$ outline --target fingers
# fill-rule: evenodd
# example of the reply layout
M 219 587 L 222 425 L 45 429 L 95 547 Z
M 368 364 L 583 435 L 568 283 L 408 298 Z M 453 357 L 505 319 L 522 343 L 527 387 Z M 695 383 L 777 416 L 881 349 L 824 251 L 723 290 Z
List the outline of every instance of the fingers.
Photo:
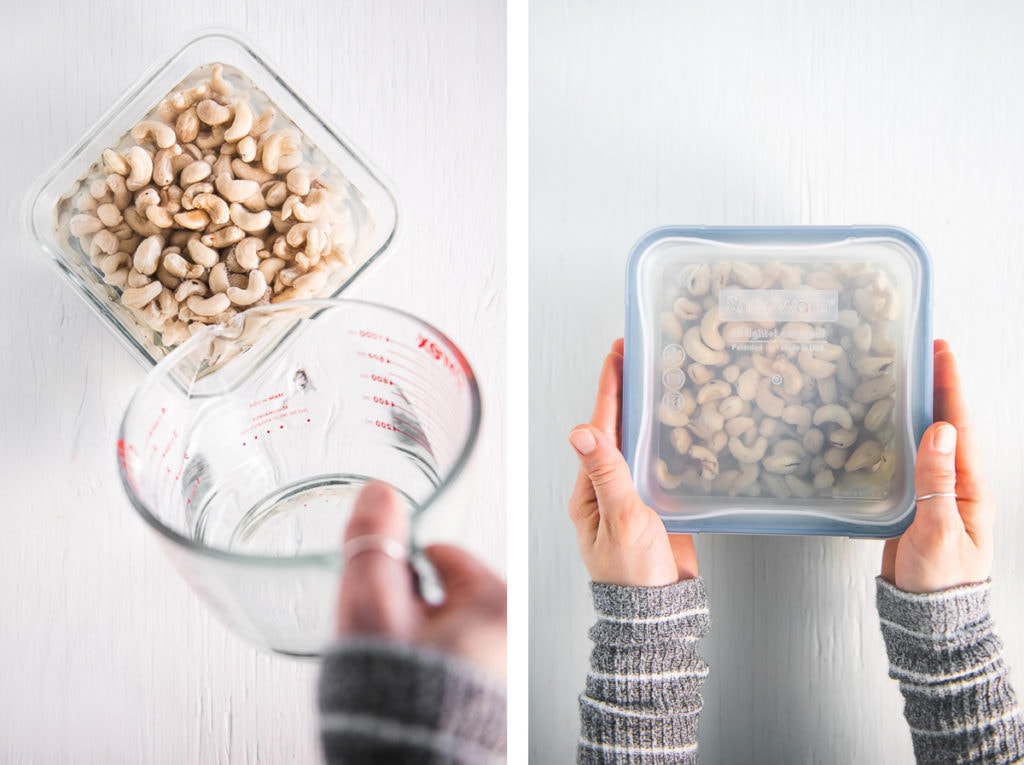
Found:
M 451 604 L 472 600 L 487 604 L 489 610 L 505 607 L 505 597 L 506 587 L 503 581 L 486 566 L 465 550 L 452 545 L 436 544 L 425 548 L 424 553 L 437 573 L 445 593 L 445 604 Z
M 918 500 L 914 524 L 920 531 L 933 531 L 941 534 L 951 530 L 964 530 L 956 499 L 951 495 L 956 492 L 957 478 L 955 463 L 955 453 L 957 445 L 957 431 L 951 424 L 940 422 L 929 427 L 923 436 L 918 452 L 915 471 L 915 490 L 917 498 L 936 494 L 949 496 L 936 496 Z
M 638 498 L 627 463 L 618 448 L 606 433 L 596 427 L 584 425 L 572 430 L 569 439 L 576 451 L 586 478 L 592 486 L 601 517 L 613 524 L 637 502 Z
M 597 394 L 590 424 L 606 433 L 618 449 L 621 443 L 620 432 L 622 388 L 623 358 L 621 351 L 621 341 L 617 341 L 612 350 L 606 357 L 600 374 Z M 616 351 L 617 346 L 620 350 Z
M 955 464 L 956 472 L 956 489 L 959 496 L 958 507 L 965 526 L 971 537 L 977 541 L 986 538 L 991 532 L 994 519 L 994 506 L 989 498 L 985 479 L 981 471 L 982 459 L 964 395 L 955 358 L 945 341 L 937 341 L 934 362 L 934 384 L 935 392 L 934 415 L 936 420 L 943 420 L 952 424 L 958 432 Z
M 409 533 L 408 515 L 393 490 L 382 484 L 368 484 L 358 496 L 344 534 L 344 542 L 351 553 L 345 563 L 338 601 L 338 632 L 348 634 L 384 634 L 401 635 L 408 626 L 415 604 L 412 573 L 405 559 L 395 560 L 382 548 L 389 544 L 373 538 L 381 537 L 405 548 Z
M 679 580 L 696 578 L 699 572 L 694 544 L 691 535 L 669 534 L 668 539 L 676 563 Z

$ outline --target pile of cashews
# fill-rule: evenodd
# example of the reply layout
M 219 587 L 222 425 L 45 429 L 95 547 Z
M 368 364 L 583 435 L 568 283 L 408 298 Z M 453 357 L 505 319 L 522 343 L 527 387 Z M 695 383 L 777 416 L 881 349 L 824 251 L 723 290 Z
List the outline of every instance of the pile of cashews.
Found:
M 768 496 L 780 499 L 822 497 L 883 497 L 889 492 L 897 467 L 896 432 L 897 344 L 900 296 L 881 265 L 860 262 L 800 263 L 715 262 L 681 266 L 676 280 L 666 280 L 661 314 L 663 395 L 659 408 L 661 455 L 653 467 L 661 488 L 708 496 Z M 827 290 L 837 294 L 837 317 L 832 321 L 721 321 L 719 293 L 727 287 L 763 290 Z
M 313 147 L 295 127 L 277 127 L 278 117 L 271 105 L 256 115 L 252 95 L 238 71 L 226 77 L 223 65 L 214 64 L 208 77 L 171 94 L 115 148 L 105 150 L 75 195 L 68 229 L 105 283 L 120 290 L 119 300 L 145 326 L 159 334 L 159 344 L 170 349 L 209 323 L 220 323 L 249 307 L 314 296 L 326 285 L 329 273 L 353 265 L 349 252 L 353 225 L 342 195 L 325 176 L 325 167 L 306 160 Z

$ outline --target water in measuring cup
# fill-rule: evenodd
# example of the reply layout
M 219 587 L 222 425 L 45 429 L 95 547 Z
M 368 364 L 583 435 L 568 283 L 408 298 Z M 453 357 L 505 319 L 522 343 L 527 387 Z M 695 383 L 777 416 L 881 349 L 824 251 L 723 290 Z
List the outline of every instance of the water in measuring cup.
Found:
M 378 480 L 367 476 L 346 474 L 317 475 L 282 487 L 262 498 L 240 516 L 213 491 L 193 517 L 193 537 L 197 542 L 239 554 L 280 557 L 336 552 L 339 548 L 343 533 L 358 495 L 367 484 Z M 391 485 L 411 521 L 418 511 L 416 503 L 405 493 Z

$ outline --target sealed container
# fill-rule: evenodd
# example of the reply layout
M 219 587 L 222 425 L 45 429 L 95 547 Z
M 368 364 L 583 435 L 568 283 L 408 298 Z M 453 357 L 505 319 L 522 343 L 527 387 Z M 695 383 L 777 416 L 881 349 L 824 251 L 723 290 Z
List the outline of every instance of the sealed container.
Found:
M 393 194 L 378 172 L 289 86 L 261 53 L 232 30 L 206 27 L 166 59 L 154 65 L 26 195 L 25 226 L 41 248 L 143 364 L 151 365 L 206 324 L 220 323 L 250 306 L 292 299 L 337 296 L 391 245 L 396 232 L 398 213 Z
M 913 477 L 916 446 L 932 414 L 931 264 L 925 248 L 911 233 L 895 227 L 666 227 L 649 232 L 635 245 L 628 263 L 622 446 L 641 497 L 659 513 L 670 533 L 723 532 L 758 534 L 835 535 L 883 538 L 900 535 L 912 521 L 915 506 Z

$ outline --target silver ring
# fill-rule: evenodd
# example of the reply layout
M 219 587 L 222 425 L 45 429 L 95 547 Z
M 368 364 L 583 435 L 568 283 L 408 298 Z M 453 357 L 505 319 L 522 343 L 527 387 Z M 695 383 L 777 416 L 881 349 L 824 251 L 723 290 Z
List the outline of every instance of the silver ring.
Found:
M 920 502 L 924 500 L 941 497 L 951 497 L 955 499 L 957 498 L 957 494 L 954 492 L 936 492 L 938 493 L 933 493 L 916 497 L 915 498 L 915 502 Z
M 367 534 L 352 538 L 344 543 L 341 548 L 342 555 L 345 561 L 349 562 L 357 556 L 367 552 L 381 552 L 396 561 L 405 562 L 409 556 L 406 546 L 390 537 L 378 534 Z

